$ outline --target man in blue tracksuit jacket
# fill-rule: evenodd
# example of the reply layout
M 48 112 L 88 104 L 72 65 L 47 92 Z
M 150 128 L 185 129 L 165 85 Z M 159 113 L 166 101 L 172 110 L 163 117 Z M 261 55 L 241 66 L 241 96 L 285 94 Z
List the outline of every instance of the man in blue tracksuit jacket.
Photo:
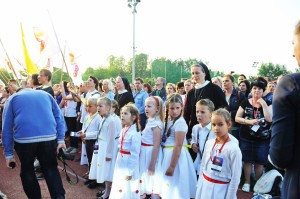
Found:
M 36 156 L 39 160 L 47 183 L 51 198 L 61 199 L 65 198 L 65 192 L 59 172 L 57 168 L 57 163 L 56 154 L 60 148 L 65 148 L 64 135 L 65 137 L 65 122 L 60 110 L 56 102 L 51 95 L 43 91 L 28 89 L 22 89 L 8 99 L 5 105 L 3 113 L 3 136 L 4 154 L 6 157 L 6 163 L 9 168 L 10 162 L 15 162 L 13 148 L 14 147 L 21 163 L 21 175 L 20 173 L 23 188 L 28 198 L 41 198 L 41 193 L 38 181 L 37 182 L 33 164 Z

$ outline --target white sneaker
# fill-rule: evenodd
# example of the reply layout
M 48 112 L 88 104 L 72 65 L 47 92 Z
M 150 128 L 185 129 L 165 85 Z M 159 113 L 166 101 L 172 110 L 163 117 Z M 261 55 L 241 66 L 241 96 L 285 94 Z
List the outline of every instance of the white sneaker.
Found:
M 35 159 L 34 163 L 34 167 L 39 167 L 40 165 L 40 163 L 38 159 Z
M 74 154 L 78 152 L 78 149 L 74 148 L 68 153 L 70 154 Z

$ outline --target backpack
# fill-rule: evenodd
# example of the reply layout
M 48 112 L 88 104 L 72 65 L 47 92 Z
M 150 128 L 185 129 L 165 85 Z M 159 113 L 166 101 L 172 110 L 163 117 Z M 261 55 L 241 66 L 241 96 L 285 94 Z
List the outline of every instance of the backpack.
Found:
M 283 176 L 275 169 L 273 169 L 269 171 L 262 175 L 256 183 L 253 190 L 254 190 L 255 193 L 262 194 L 270 194 L 274 196 L 278 196 L 281 194 L 280 191 L 280 187 L 283 180 Z

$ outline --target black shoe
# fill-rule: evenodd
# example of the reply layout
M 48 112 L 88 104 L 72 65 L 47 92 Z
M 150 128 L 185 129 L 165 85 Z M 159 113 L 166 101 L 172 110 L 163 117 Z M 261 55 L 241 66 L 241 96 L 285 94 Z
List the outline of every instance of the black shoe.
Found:
M 101 197 L 97 197 L 97 199 L 109 199 L 109 197 L 105 198 L 102 196 Z
M 95 181 L 92 182 L 88 184 L 88 188 L 93 189 L 99 186 L 99 184 Z
M 39 166 L 35 167 L 34 166 L 34 171 L 38 173 L 39 173 L 43 172 L 41 171 L 41 167 Z
M 44 178 L 44 174 L 42 173 L 36 173 L 36 176 L 37 180 L 43 180 Z
M 84 182 L 85 185 L 89 185 L 91 183 L 95 181 L 96 180 L 92 180 L 88 179 Z
M 100 191 L 96 193 L 96 196 L 97 198 L 102 197 L 102 196 L 105 192 L 105 190 L 101 191 Z

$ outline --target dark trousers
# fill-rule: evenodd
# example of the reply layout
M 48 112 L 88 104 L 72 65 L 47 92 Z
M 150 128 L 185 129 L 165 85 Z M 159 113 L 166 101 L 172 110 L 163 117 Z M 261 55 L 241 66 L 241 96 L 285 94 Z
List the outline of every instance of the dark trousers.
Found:
M 143 113 L 139 115 L 140 119 L 141 131 L 144 130 L 146 124 L 147 118 L 146 114 L 144 113 Z
M 42 171 L 45 177 L 46 182 L 52 199 L 65 199 L 65 193 L 59 171 L 58 172 L 56 154 L 57 140 L 47 141 L 43 142 L 21 144 L 15 142 L 15 149 L 17 153 L 21 163 L 21 171 L 20 175 L 24 191 L 29 199 L 41 199 L 41 190 L 34 171 L 34 162 L 36 156 L 40 163 Z
M 67 130 L 66 135 L 70 135 L 70 132 L 77 132 L 77 123 L 76 119 L 78 118 L 74 117 L 65 117 L 66 127 L 67 125 Z M 78 149 L 79 137 L 77 137 L 71 136 L 70 139 L 70 146 Z
M 84 140 L 86 141 L 85 145 L 86 143 L 86 152 L 89 165 L 89 169 L 91 164 L 93 154 L 94 146 L 94 145 L 96 141 L 96 139 L 94 140 Z

